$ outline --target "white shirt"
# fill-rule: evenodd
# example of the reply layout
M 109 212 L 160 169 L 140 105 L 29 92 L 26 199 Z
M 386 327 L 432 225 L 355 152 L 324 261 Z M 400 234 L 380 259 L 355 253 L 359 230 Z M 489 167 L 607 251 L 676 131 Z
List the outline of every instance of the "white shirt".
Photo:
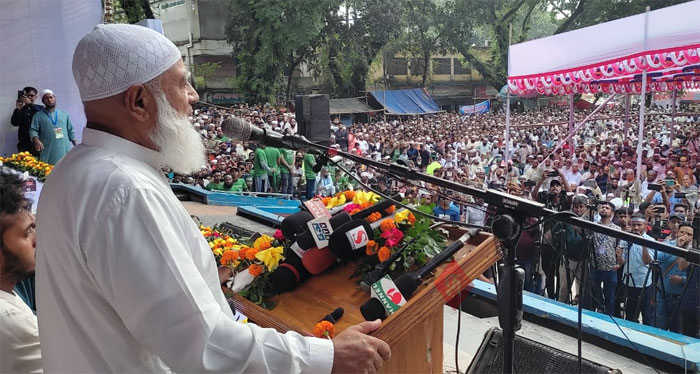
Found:
M 10 293 L 0 290 L 0 373 L 42 373 L 41 350 L 37 323 L 37 319 L 30 308 L 14 292 Z
M 51 372 L 190 372 L 194 373 L 217 372 L 331 372 L 334 345 L 328 340 L 305 337 L 293 332 L 282 335 L 273 330 L 236 322 L 220 288 L 216 264 L 206 241 L 160 172 L 161 157 L 159 153 L 110 134 L 86 128 L 83 135 L 83 143 L 72 149 L 54 169 L 44 185 L 37 213 L 37 297 L 44 369 Z

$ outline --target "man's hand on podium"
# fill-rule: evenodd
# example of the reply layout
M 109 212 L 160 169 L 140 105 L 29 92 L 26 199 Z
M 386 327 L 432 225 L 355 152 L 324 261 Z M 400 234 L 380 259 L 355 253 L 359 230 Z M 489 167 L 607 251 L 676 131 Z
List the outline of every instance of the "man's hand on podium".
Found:
M 381 340 L 367 335 L 379 328 L 381 324 L 381 320 L 375 320 L 361 323 L 349 327 L 333 339 L 334 346 L 333 373 L 374 373 L 382 367 L 383 363 L 391 358 L 391 350 L 388 344 Z

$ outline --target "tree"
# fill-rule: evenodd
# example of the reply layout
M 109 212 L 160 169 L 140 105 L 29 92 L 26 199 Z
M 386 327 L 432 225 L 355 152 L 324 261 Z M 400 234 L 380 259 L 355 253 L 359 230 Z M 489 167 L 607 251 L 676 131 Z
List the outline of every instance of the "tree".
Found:
M 202 88 L 206 88 L 207 84 L 207 79 L 215 75 L 217 71 L 221 68 L 221 62 L 207 62 L 200 64 L 196 65 L 194 70 L 195 72 L 195 80 L 199 89 L 199 81 L 201 81 Z
M 289 97 L 289 87 L 291 83 L 291 75 L 296 67 L 310 57 L 320 39 L 319 34 L 324 26 L 326 17 L 336 8 L 339 0 L 284 0 L 272 1 L 232 0 L 229 12 L 230 17 L 226 27 L 227 40 L 233 47 L 233 52 L 237 62 L 236 86 L 247 100 L 258 101 L 275 102 L 283 81 L 284 71 L 289 69 L 290 77 L 287 82 L 287 97 Z
M 136 23 L 144 19 L 154 19 L 155 17 L 153 13 L 148 0 L 119 0 L 118 4 L 123 11 L 126 17 L 126 21 L 131 24 Z
M 399 35 L 405 3 L 411 0 L 346 0 L 342 5 L 345 10 L 344 15 L 337 11 L 330 15 L 328 22 L 322 33 L 322 46 L 313 66 L 317 75 L 325 77 L 331 84 L 334 96 L 341 97 L 360 96 L 366 89 L 366 79 L 372 63 L 387 44 Z
M 447 10 L 442 3 L 438 3 L 434 0 L 413 0 L 406 3 L 405 11 L 403 15 L 404 21 L 400 29 L 400 34 L 392 44 L 395 45 L 391 48 L 404 52 L 408 58 L 420 59 L 421 63 L 419 65 L 422 78 L 422 86 L 425 87 L 427 78 L 430 70 L 430 58 L 435 53 L 446 53 L 448 49 L 445 43 L 446 30 L 444 20 L 449 15 L 445 14 Z

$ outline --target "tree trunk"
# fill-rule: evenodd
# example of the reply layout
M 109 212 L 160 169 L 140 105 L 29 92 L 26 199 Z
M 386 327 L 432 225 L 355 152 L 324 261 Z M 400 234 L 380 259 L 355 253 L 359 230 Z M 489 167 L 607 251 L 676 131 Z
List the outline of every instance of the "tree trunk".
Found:
M 423 57 L 423 61 L 424 65 L 423 68 L 422 83 L 422 87 L 425 87 L 429 68 L 430 51 L 428 51 L 424 53 Z

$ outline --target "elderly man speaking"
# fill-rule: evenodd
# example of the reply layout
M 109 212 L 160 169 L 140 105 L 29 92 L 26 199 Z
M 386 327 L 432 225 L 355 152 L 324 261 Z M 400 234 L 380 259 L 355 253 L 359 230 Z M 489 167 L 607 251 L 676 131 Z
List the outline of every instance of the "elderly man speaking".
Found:
M 375 372 L 390 355 L 389 345 L 367 334 L 379 327 L 379 320 L 352 326 L 330 341 L 234 322 L 232 313 L 220 289 L 216 266 L 207 242 L 171 190 L 159 169 L 166 166 L 185 175 L 204 165 L 204 150 L 200 137 L 188 121 L 192 103 L 198 101 L 177 47 L 162 35 L 147 28 L 131 25 L 99 25 L 79 42 L 74 54 L 73 73 L 83 102 L 87 121 L 82 143 L 70 151 L 52 173 L 44 187 L 37 214 L 37 294 L 44 369 L 49 372 L 137 372 L 142 373 L 165 372 L 279 372 Z

